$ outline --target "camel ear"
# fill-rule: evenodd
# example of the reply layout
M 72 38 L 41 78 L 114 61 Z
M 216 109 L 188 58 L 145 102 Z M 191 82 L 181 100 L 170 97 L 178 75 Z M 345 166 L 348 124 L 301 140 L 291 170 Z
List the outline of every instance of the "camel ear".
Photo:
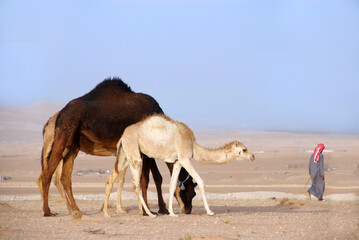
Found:
M 239 147 L 239 142 L 236 142 L 236 147 Z
M 199 184 L 196 183 L 194 183 L 193 187 L 195 187 Z

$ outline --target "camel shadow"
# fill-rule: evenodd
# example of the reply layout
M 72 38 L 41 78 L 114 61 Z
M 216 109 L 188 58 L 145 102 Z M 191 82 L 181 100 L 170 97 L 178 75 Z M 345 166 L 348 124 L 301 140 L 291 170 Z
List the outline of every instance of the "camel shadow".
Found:
M 328 212 L 328 210 L 322 209 L 311 209 L 313 208 L 308 209 L 308 207 L 301 205 L 294 206 L 292 205 L 283 205 L 279 203 L 278 204 L 266 206 L 227 206 L 211 205 L 211 210 L 217 214 L 217 215 L 224 214 L 242 214 L 265 213 L 299 213 L 318 212 L 316 213 L 323 212 Z M 198 213 L 199 215 L 206 214 L 206 212 L 203 207 L 204 206 L 194 206 L 192 212 Z

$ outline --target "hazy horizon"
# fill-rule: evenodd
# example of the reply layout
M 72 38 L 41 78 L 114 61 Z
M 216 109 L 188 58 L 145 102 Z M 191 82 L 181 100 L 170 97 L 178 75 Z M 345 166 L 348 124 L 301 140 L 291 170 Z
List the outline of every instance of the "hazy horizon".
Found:
M 359 133 L 359 119 L 359 3 L 351 0 L 285 1 L 274 0 L 268 1 L 163 1 L 66 1 L 56 2 L 40 1 L 22 2 L 3 0 L 0 5 L 0 104 L 15 106 L 29 106 L 39 102 L 53 101 L 65 104 L 71 100 L 85 94 L 106 78 L 118 76 L 136 92 L 142 92 L 153 96 L 169 116 L 196 128 L 266 130 L 304 132 L 328 132 Z

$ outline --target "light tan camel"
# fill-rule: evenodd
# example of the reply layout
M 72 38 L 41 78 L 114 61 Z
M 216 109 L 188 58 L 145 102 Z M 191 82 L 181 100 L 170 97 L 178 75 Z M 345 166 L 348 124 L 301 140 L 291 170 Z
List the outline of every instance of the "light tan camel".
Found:
M 171 216 L 176 216 L 173 211 L 173 197 L 178 177 L 181 167 L 187 170 L 188 172 L 198 184 L 203 199 L 204 205 L 208 215 L 215 215 L 209 208 L 205 194 L 204 186 L 204 182 L 192 166 L 191 161 L 192 158 L 202 163 L 209 164 L 223 164 L 238 160 L 249 160 L 253 161 L 255 157 L 243 144 L 237 141 L 233 141 L 218 149 L 210 149 L 202 147 L 197 144 L 193 133 L 190 128 L 183 123 L 173 120 L 165 115 L 160 114 L 151 116 L 142 121 L 127 127 L 117 145 L 117 156 L 115 168 L 106 183 L 106 195 L 104 209 L 107 205 L 108 200 L 111 189 L 111 185 L 118 175 L 122 186 L 128 165 L 129 165 L 132 174 L 133 190 L 136 194 L 139 202 L 139 206 L 142 205 L 149 216 L 155 217 L 149 210 L 143 199 L 140 189 L 140 177 L 142 160 L 141 157 L 141 152 L 152 158 L 174 164 L 172 175 L 170 182 L 169 198 L 169 212 Z

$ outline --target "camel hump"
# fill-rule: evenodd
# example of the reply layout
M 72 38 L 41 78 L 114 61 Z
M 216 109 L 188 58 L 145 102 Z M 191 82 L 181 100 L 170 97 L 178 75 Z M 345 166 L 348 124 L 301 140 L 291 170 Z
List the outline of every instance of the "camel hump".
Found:
M 177 121 L 175 121 L 166 115 L 164 114 L 156 114 L 146 118 L 142 123 L 140 123 L 143 129 L 150 129 L 152 133 L 156 131 L 159 135 L 160 132 L 165 135 L 170 135 L 177 134 L 181 135 L 184 139 L 188 140 L 195 141 L 195 137 L 191 129 L 185 124 L 181 122 Z
M 161 128 L 167 128 L 173 126 L 174 121 L 168 117 L 164 115 L 154 115 L 147 118 L 147 119 L 144 124 L 146 128 L 147 127 L 150 127 L 150 129 Z
M 100 91 L 107 88 L 112 88 L 126 92 L 133 92 L 130 86 L 128 85 L 119 78 L 117 77 L 113 77 L 115 78 L 108 78 L 104 80 L 100 83 L 91 91 L 89 93 L 93 92 Z
M 155 142 L 162 142 L 160 143 L 171 141 L 175 132 L 177 127 L 174 121 L 162 114 L 158 114 L 147 117 L 145 120 L 134 125 L 133 124 L 134 131 L 138 132 L 139 136 L 143 139 L 153 139 L 150 141 Z M 137 126 L 139 127 L 137 130 Z
M 92 101 L 104 99 L 109 99 L 118 98 L 124 93 L 134 93 L 130 87 L 119 78 L 110 78 L 106 79 L 100 83 L 93 89 L 89 92 L 81 97 L 80 98 L 87 101 Z

